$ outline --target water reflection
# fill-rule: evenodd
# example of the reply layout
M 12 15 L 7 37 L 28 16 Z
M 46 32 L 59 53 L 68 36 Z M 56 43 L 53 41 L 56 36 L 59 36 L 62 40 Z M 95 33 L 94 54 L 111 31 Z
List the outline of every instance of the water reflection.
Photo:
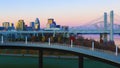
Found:
M 97 41 L 100 41 L 100 35 L 98 34 L 85 34 L 80 36 L 83 36 L 84 38 L 93 39 Z M 114 35 L 114 41 L 116 45 L 120 48 L 120 35 Z M 109 40 L 109 34 L 108 36 L 108 42 Z

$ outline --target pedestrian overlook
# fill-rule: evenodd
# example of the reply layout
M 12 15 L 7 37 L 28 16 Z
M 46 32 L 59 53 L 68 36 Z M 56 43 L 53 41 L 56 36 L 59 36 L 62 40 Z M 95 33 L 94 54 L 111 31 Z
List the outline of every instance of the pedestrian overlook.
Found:
M 39 68 L 43 68 L 43 61 L 42 63 L 43 59 L 42 57 L 43 55 L 43 51 L 48 50 L 52 50 L 65 52 L 75 54 L 78 56 L 79 56 L 79 68 L 83 68 L 84 67 L 83 64 L 84 57 L 90 58 L 96 60 L 103 61 L 109 64 L 111 64 L 117 67 L 120 67 L 120 56 L 119 52 L 118 55 L 115 55 L 115 53 L 107 51 L 104 51 L 96 49 L 89 48 L 80 46 L 79 47 L 75 45 L 74 47 L 74 45 L 62 44 L 54 43 L 56 44 L 46 43 L 40 43 L 26 42 L 28 43 L 22 42 L 3 42 L 5 43 L 0 43 L 0 48 L 3 49 L 32 49 L 39 50 Z

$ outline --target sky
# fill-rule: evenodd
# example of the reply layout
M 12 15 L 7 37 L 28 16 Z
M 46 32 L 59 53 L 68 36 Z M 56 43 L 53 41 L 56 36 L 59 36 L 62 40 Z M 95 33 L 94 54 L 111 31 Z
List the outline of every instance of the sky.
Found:
M 0 0 L 0 24 L 2 24 L 2 22 L 12 22 L 16 24 L 16 23 L 19 19 L 23 19 L 28 26 L 29 24 L 29 22 L 35 21 L 36 18 L 39 18 L 41 23 L 41 27 L 46 27 L 47 22 L 48 18 L 54 18 L 57 24 L 61 25 L 76 26 L 88 24 L 90 24 L 90 20 L 91 21 L 102 16 L 103 16 L 104 12 L 107 12 L 109 14 L 111 10 L 114 10 L 114 14 L 115 13 L 119 15 L 120 15 L 120 0 Z

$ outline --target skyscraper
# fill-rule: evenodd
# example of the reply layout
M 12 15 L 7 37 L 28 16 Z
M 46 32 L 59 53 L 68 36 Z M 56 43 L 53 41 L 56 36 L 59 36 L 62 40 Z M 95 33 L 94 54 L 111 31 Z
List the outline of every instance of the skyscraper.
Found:
M 49 18 L 48 21 L 47 25 L 45 26 L 48 28 L 55 28 L 56 27 L 56 23 L 53 18 Z
M 56 28 L 56 22 L 54 20 L 53 23 L 50 24 L 50 28 Z
M 36 30 L 40 30 L 40 23 L 39 18 L 36 18 L 34 25 L 35 29 Z
M 10 27 L 14 27 L 14 24 L 12 23 L 10 23 Z
M 48 24 L 52 24 L 54 21 L 54 19 L 50 18 L 48 20 Z
M 14 24 L 12 23 L 10 23 L 10 28 L 9 26 L 8 30 L 15 30 Z
M 20 30 L 21 31 L 25 30 L 25 24 L 24 20 L 19 20 L 18 23 L 17 21 L 16 30 Z
M 3 22 L 2 25 L 5 29 L 9 29 L 7 28 L 10 27 L 10 23 L 8 22 Z
M 35 23 L 34 22 L 30 22 L 30 27 L 32 27 L 32 30 L 35 30 Z

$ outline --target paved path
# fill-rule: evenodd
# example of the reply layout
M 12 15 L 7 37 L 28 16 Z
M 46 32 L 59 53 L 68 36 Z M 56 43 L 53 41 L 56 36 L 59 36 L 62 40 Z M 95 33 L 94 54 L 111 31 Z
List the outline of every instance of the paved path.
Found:
M 0 43 L 0 47 L 4 46 L 8 46 L 11 47 L 9 46 L 15 47 L 13 46 L 24 47 L 30 47 L 37 48 L 41 48 L 45 49 L 43 48 L 55 49 L 68 51 L 72 52 L 71 51 L 73 52 L 82 54 L 95 57 L 109 61 L 115 63 L 120 64 L 120 55 L 119 53 L 116 57 L 115 53 L 107 51 L 99 50 L 98 49 L 92 50 L 91 48 L 83 47 L 73 47 L 75 46 L 71 47 L 69 46 L 71 45 L 67 45 L 63 44 L 65 45 L 61 44 L 54 44 L 48 45 L 48 43 L 33 43 L 29 42 L 26 44 L 23 42 L 5 42 L 7 43 L 2 43 L 4 44 Z

